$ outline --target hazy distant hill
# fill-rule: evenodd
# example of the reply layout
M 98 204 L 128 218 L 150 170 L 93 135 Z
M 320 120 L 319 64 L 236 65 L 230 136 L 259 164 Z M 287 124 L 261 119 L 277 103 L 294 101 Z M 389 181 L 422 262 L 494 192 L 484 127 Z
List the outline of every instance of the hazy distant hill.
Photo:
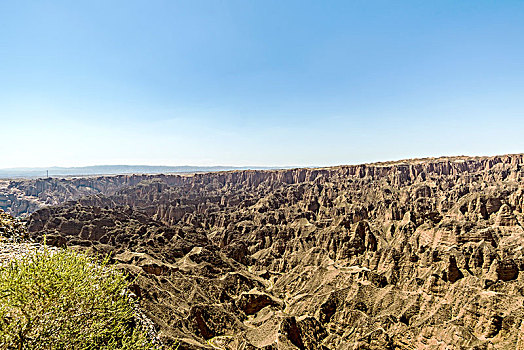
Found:
M 137 165 L 95 165 L 97 166 L 75 167 L 61 167 L 39 168 L 12 168 L 0 169 L 0 178 L 31 177 L 45 177 L 49 170 L 49 176 L 70 176 L 103 175 L 142 173 L 154 174 L 159 173 L 184 173 L 205 172 L 252 169 L 254 170 L 273 169 L 277 167 L 243 167 L 221 166 L 159 166 Z

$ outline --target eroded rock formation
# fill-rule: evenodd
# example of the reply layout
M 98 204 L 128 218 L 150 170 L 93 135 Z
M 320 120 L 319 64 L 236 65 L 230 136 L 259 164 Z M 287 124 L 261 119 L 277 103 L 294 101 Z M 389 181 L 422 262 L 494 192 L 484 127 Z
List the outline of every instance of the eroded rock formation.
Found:
M 316 169 L 299 169 L 275 171 L 240 171 L 179 176 L 133 176 L 86 179 L 91 190 L 80 190 L 76 179 L 61 181 L 55 189 L 33 190 L 35 180 L 12 182 L 0 192 L 6 195 L 21 191 L 32 198 L 38 209 L 28 219 L 28 227 L 33 239 L 41 239 L 45 233 L 48 243 L 105 254 L 111 252 L 114 260 L 136 278 L 133 289 L 165 340 L 180 339 L 183 348 L 270 349 L 524 349 L 524 228 L 524 155 L 509 155 L 497 157 L 427 159 Z M 54 198 L 54 206 L 45 208 L 46 198 Z M 11 212 L 22 212 L 11 202 Z

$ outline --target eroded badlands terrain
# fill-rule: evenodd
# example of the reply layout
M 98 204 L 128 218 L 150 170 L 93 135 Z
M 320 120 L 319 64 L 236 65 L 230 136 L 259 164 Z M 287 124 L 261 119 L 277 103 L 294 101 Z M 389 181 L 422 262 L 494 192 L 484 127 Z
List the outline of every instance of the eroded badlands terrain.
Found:
M 87 178 L 17 180 L 0 183 L 0 207 L 26 219 L 31 238 L 40 242 L 45 234 L 48 245 L 68 246 L 100 254 L 111 253 L 118 265 L 136 278 L 132 287 L 166 343 L 178 339 L 186 349 L 524 349 L 524 154 L 481 158 L 441 158 L 316 169 L 299 169 L 275 171 L 240 171 L 187 175 L 146 175 Z

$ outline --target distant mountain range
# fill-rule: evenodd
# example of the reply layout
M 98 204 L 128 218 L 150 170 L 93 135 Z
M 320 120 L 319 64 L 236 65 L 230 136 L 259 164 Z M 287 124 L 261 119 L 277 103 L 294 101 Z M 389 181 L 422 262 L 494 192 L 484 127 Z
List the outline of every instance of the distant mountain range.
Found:
M 0 169 L 0 178 L 40 177 L 46 177 L 48 171 L 50 176 L 78 176 L 101 175 L 134 174 L 141 174 L 145 173 L 149 174 L 170 173 L 184 173 L 207 172 L 239 170 L 245 170 L 250 169 L 255 170 L 278 169 L 279 167 L 273 167 L 248 166 L 244 167 L 222 166 L 160 166 L 138 165 L 95 165 L 97 166 L 74 167 L 52 167 L 46 168 L 42 167 L 36 168 L 10 168 Z M 281 167 L 279 168 L 292 168 L 290 167 Z

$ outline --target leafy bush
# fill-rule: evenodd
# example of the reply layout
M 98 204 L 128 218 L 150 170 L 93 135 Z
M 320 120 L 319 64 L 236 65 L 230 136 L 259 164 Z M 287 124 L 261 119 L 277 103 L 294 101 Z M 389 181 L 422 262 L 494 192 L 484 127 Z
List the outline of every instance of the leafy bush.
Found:
M 155 347 L 145 328 L 135 321 L 135 304 L 126 292 L 127 283 L 124 275 L 116 270 L 106 261 L 99 263 L 92 258 L 85 255 L 66 250 L 57 252 L 46 250 L 42 253 L 34 253 L 20 259 L 15 259 L 0 268 L 0 349 L 154 349 Z

